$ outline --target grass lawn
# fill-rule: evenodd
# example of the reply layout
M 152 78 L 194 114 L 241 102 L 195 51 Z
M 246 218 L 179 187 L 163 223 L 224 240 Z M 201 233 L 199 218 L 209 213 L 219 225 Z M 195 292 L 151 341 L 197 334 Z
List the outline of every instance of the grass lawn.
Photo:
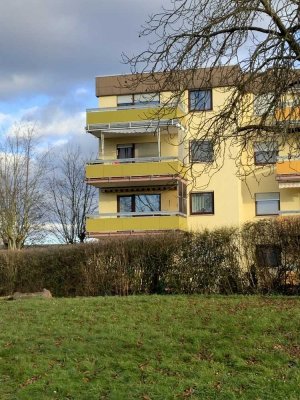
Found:
M 265 400 L 300 399 L 300 298 L 266 297 L 135 296 L 120 298 L 108 297 L 42 300 L 38 299 L 11 301 L 0 301 L 1 330 L 0 335 L 0 400 L 69 399 L 79 400 L 124 399 L 260 399 Z

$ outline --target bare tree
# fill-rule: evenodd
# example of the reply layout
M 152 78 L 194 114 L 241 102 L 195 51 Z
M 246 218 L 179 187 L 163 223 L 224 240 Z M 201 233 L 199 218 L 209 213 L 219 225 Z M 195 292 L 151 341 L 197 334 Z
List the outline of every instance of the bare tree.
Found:
M 49 216 L 50 230 L 57 238 L 60 241 L 71 244 L 78 242 L 83 242 L 85 238 L 85 219 L 87 214 L 94 212 L 97 207 L 95 195 L 96 195 L 96 188 L 90 186 L 85 183 L 85 171 L 84 167 L 87 161 L 82 156 L 79 147 L 70 148 L 59 157 L 55 159 L 55 167 L 48 184 Z
M 26 240 L 30 241 L 41 238 L 45 213 L 44 204 L 44 195 L 42 189 L 43 182 L 46 170 L 46 154 L 41 155 L 38 151 L 38 145 L 37 138 L 34 126 L 26 124 L 24 125 L 20 124 L 14 126 L 12 133 L 4 137 L 1 144 L 0 163 L 0 235 L 4 244 L 10 249 L 19 249 L 23 247 Z
M 224 92 L 224 103 L 212 113 L 198 113 L 197 124 L 192 119 L 194 113 L 189 113 L 192 138 L 204 141 L 208 138 L 212 141 L 216 162 L 204 164 L 202 172 L 213 173 L 220 169 L 227 154 L 236 160 L 238 176 L 244 177 L 253 171 L 253 145 L 256 141 L 269 143 L 271 149 L 277 147 L 287 147 L 291 157 L 300 153 L 300 138 L 299 134 L 300 74 L 299 68 L 300 56 L 300 7 L 299 0 L 201 0 L 171 0 L 170 8 L 165 8 L 149 20 L 140 35 L 149 37 L 150 43 L 148 49 L 137 56 L 130 58 L 125 56 L 125 61 L 131 65 L 134 78 L 128 83 L 132 86 L 147 82 L 161 91 L 172 90 L 173 94 L 171 101 L 178 99 L 185 100 L 185 91 L 193 87 L 208 88 L 214 85 Z

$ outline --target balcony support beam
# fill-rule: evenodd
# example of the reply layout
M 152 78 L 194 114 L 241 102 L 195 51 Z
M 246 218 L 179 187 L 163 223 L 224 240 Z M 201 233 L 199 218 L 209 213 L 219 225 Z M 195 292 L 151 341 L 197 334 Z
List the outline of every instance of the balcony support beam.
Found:
M 157 133 L 158 139 L 158 156 L 160 160 L 161 154 L 161 136 L 160 127 L 158 127 L 158 135 Z
M 104 133 L 101 132 L 99 142 L 99 151 L 100 155 L 99 158 L 104 158 Z

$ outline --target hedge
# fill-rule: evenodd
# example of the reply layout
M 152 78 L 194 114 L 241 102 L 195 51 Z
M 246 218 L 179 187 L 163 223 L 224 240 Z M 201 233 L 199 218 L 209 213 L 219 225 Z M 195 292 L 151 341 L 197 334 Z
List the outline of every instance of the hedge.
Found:
M 263 219 L 257 222 L 245 224 L 242 228 L 223 228 L 195 233 L 189 233 L 134 237 L 119 239 L 105 239 L 92 243 L 73 245 L 50 246 L 42 248 L 30 248 L 19 251 L 0 250 L 0 296 L 6 296 L 16 291 L 25 292 L 33 292 L 47 288 L 56 296 L 84 296 L 146 294 L 157 293 L 201 293 L 210 294 L 253 293 L 299 293 L 300 269 L 300 217 Z

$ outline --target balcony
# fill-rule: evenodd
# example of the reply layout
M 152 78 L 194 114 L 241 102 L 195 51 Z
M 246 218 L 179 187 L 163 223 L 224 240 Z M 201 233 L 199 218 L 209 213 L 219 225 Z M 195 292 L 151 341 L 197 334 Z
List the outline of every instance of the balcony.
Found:
M 298 104 L 294 101 L 286 101 L 281 104 L 281 107 L 276 110 L 276 119 L 280 121 L 286 121 L 290 123 L 299 123 L 300 119 L 300 111 L 299 102 Z
M 144 183 L 150 184 L 168 184 L 184 177 L 186 169 L 178 159 L 171 157 L 151 157 L 149 158 L 135 158 L 107 160 L 97 160 L 91 163 L 86 166 L 86 179 L 89 184 L 102 187 L 115 185 L 122 186 L 122 182 L 126 187 L 128 184 L 133 185 L 140 185 Z
M 279 126 L 287 129 L 288 131 L 293 132 L 298 132 L 300 128 L 300 110 L 299 103 L 298 103 L 294 101 L 286 101 L 281 104 L 281 107 L 276 110 L 275 114 L 275 118 L 276 122 Z
M 279 188 L 283 189 L 284 188 L 300 188 L 300 157 L 278 157 L 276 168 L 276 179 L 279 183 Z
M 174 231 L 187 231 L 187 223 L 186 216 L 179 212 L 175 212 L 157 211 L 159 212 L 147 213 L 128 213 L 124 214 L 116 213 L 101 214 L 96 216 L 89 216 L 86 221 L 87 236 L 92 237 L 106 236 L 113 235 L 113 236 L 120 235 L 135 235 L 147 233 L 153 234 Z
M 185 114 L 183 107 L 179 104 L 173 105 L 171 103 L 167 105 L 156 104 L 121 106 L 112 108 L 104 108 L 88 109 L 86 112 L 86 130 L 98 137 L 103 132 L 113 134 L 131 132 L 129 133 L 140 132 L 152 132 L 161 127 L 181 127 L 181 121 Z
M 279 215 L 283 217 L 286 216 L 300 216 L 300 210 L 281 210 L 280 212 L 279 210 Z

